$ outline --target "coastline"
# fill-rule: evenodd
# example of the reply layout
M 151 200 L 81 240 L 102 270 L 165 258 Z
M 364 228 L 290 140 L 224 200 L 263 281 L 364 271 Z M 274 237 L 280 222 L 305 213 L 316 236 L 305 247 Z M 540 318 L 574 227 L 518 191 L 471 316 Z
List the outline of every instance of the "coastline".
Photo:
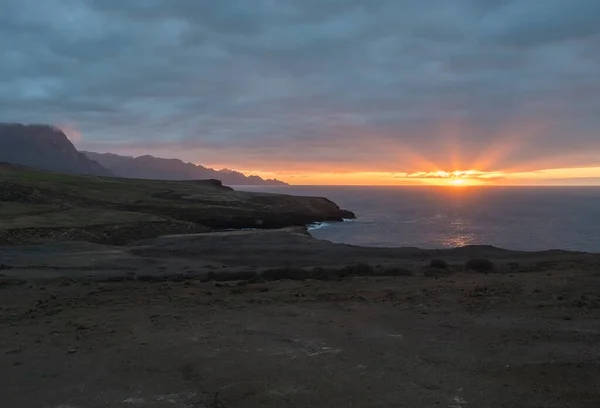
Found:
M 486 259 L 493 263 L 493 268 L 484 272 L 507 274 L 544 270 L 550 268 L 567 269 L 575 265 L 580 269 L 593 269 L 600 261 L 600 254 L 558 250 L 540 251 L 512 251 L 485 245 L 466 246 L 449 249 L 422 249 L 411 247 L 386 248 L 380 247 L 365 247 L 334 243 L 314 238 L 307 226 L 278 229 L 254 229 L 169 235 L 141 240 L 122 246 L 108 245 L 78 241 L 57 242 L 38 245 L 20 245 L 0 246 L 3 281 L 7 282 L 31 279 L 60 278 L 79 280 L 133 280 L 153 276 L 157 279 L 198 279 L 204 281 L 253 280 L 282 278 L 297 279 L 335 279 L 353 275 L 384 276 L 396 273 L 417 276 L 427 274 L 448 275 L 468 271 L 466 265 L 471 259 Z M 441 269 L 431 268 L 430 263 L 439 258 L 448 265 Z
M 342 243 L 382 247 L 413 246 L 430 249 L 482 244 L 513 250 L 534 251 L 550 249 L 560 249 L 591 252 L 600 252 L 600 238 L 597 233 L 600 222 L 600 216 L 594 203 L 600 200 L 600 189 L 545 189 L 495 188 L 477 189 L 449 188 L 421 189 L 406 187 L 391 188 L 306 186 L 289 186 L 284 188 L 263 190 L 290 194 L 321 195 L 328 197 L 341 206 L 356 212 L 359 219 L 353 224 L 335 224 L 330 228 L 322 228 L 314 232 L 316 237 Z

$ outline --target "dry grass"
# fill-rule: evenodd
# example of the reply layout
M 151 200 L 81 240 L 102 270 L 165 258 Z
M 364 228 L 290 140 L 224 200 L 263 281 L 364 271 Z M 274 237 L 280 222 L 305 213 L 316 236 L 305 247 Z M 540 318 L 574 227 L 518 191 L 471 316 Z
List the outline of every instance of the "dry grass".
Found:
M 138 213 L 134 212 L 108 210 L 104 209 L 75 207 L 67 210 L 51 212 L 37 215 L 20 215 L 17 213 L 13 218 L 0 220 L 0 229 L 24 228 L 73 227 L 81 227 L 94 225 L 115 224 L 137 222 L 161 221 L 163 218 L 149 214 Z
M 493 272 L 496 268 L 494 264 L 491 260 L 484 258 L 474 258 L 467 261 L 465 265 L 465 270 L 478 272 L 485 273 Z
M 35 214 L 48 212 L 58 210 L 60 209 L 60 207 L 48 204 L 33 204 L 14 202 L 10 202 L 0 201 L 0 219 L 6 218 L 28 214 Z M 0 229 L 2 226 L 3 222 L 0 220 Z
M 42 191 L 46 194 L 60 196 L 66 196 L 116 204 L 130 204 L 137 203 L 141 200 L 148 202 L 169 202 L 169 200 L 151 197 L 155 194 L 171 190 L 181 194 L 210 193 L 220 195 L 221 190 L 205 185 L 196 181 L 173 181 L 130 179 L 55 173 L 19 167 L 4 166 L 0 172 L 0 182 L 8 182 Z
M 35 232 L 30 227 L 59 229 L 154 222 L 159 221 L 181 226 L 181 232 L 186 233 L 199 227 L 215 229 L 236 228 L 279 228 L 292 225 L 303 225 L 318 221 L 340 220 L 348 215 L 331 202 L 320 198 L 238 192 L 211 180 L 167 181 L 61 174 L 4 164 L 0 165 L 0 209 L 6 209 L 0 217 L 0 231 L 9 232 L 4 234 L 4 242 L 24 243 L 34 239 Z M 56 206 L 56 208 L 32 207 L 32 204 Z M 169 233 L 177 233 L 170 226 Z M 46 231 L 40 231 L 46 238 Z

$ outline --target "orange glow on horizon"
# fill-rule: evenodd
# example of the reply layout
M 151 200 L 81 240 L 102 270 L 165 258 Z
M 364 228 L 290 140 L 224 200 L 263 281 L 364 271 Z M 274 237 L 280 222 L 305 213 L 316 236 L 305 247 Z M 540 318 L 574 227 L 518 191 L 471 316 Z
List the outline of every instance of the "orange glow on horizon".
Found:
M 251 170 L 241 171 L 247 175 L 257 175 L 263 178 L 275 178 L 286 182 L 292 185 L 371 185 L 375 186 L 404 185 L 446 186 L 453 187 L 524 185 L 600 185 L 600 166 L 596 167 L 545 169 L 510 173 L 498 172 L 483 172 L 474 170 L 456 171 L 442 171 L 411 173 L 369 172 L 354 171 L 336 172 L 300 172 L 288 173 L 274 171 L 270 172 Z M 569 181 L 571 179 L 588 179 L 591 181 L 574 183 Z
M 374 133 L 367 129 L 338 129 L 347 133 L 362 131 L 368 143 L 359 147 L 365 151 L 365 163 L 315 161 L 293 162 L 261 163 L 258 170 L 247 163 L 241 173 L 257 175 L 264 178 L 275 178 L 294 185 L 435 185 L 452 187 L 494 185 L 600 185 L 600 161 L 589 167 L 557 168 L 557 164 L 569 157 L 572 163 L 577 162 L 577 155 L 561 152 L 538 159 L 527 159 L 527 150 L 536 148 L 547 129 L 554 125 L 551 119 L 544 120 L 534 118 L 515 124 L 508 124 L 490 134 L 492 140 L 480 146 L 478 137 L 482 130 L 459 123 L 450 123 L 438 126 L 433 135 L 429 134 L 417 135 L 427 137 L 429 143 L 434 142 L 431 156 L 423 153 L 433 145 L 425 144 L 417 150 L 402 141 L 402 135 L 387 133 Z M 237 168 L 234 164 L 226 167 Z M 473 146 L 479 146 L 477 151 Z

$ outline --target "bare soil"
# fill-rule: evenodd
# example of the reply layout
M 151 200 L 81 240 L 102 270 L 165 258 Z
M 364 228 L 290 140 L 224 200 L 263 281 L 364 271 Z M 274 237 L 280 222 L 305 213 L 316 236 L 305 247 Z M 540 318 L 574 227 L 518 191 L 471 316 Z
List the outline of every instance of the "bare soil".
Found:
M 182 282 L 30 281 L 20 285 L 7 285 L 0 289 L 0 400 L 5 407 L 95 408 L 102 407 L 416 407 L 600 407 L 600 273 L 550 270 L 512 275 L 461 273 L 448 276 L 350 277 L 335 281 L 203 282 L 192 279 Z
M 30 408 L 162 407 L 166 408 L 341 407 L 537 407 L 600 407 L 600 255 L 560 251 L 514 252 L 486 246 L 430 251 L 413 248 L 362 248 L 315 240 L 300 227 L 281 230 L 229 232 L 169 236 L 116 246 L 77 242 L 59 242 L 44 245 L 0 246 L 0 407 Z

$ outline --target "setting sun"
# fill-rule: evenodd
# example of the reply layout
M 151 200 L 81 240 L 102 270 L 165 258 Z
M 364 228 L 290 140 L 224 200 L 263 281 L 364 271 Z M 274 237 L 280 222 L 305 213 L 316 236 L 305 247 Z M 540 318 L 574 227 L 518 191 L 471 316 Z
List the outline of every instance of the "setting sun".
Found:
M 475 170 L 459 170 L 449 171 L 437 170 L 439 171 L 410 173 L 405 176 L 405 179 L 411 179 L 423 184 L 445 186 L 454 186 L 458 187 L 463 186 L 471 186 L 492 183 L 494 179 L 498 177 L 498 173 L 486 172 Z
M 450 184 L 454 186 L 462 186 L 466 184 L 465 179 L 456 178 L 449 181 Z

